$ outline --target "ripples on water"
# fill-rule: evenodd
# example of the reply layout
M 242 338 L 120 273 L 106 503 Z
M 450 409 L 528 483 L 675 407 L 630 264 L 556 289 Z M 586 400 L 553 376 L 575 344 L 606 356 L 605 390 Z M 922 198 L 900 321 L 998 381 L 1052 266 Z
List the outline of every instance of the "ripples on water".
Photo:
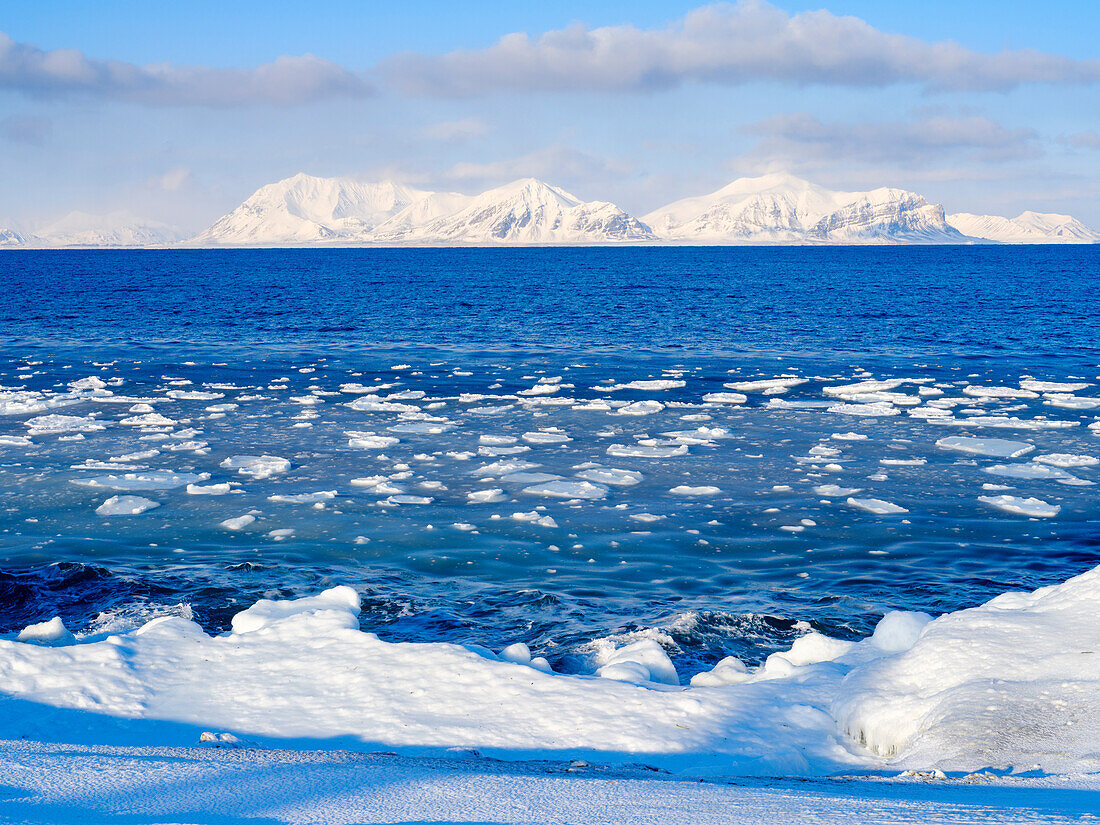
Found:
M 364 594 L 363 626 L 393 639 L 462 641 L 495 647 L 524 640 L 561 667 L 578 669 L 593 638 L 658 637 L 687 674 L 731 653 L 756 662 L 810 626 L 839 637 L 864 634 L 886 609 L 954 610 L 1009 589 L 1052 583 L 1099 563 L 1096 487 L 1052 479 L 1005 479 L 984 471 L 1002 461 L 938 449 L 934 441 L 953 434 L 1016 439 L 1036 446 L 1018 465 L 1042 453 L 1100 454 L 1099 410 L 1048 403 L 1052 398 L 966 397 L 966 385 L 1018 387 L 1021 377 L 1099 384 L 1097 253 L 1090 248 L 893 248 L 885 249 L 366 250 L 187 252 L 12 252 L 0 256 L 8 294 L 0 316 L 0 384 L 54 398 L 79 378 L 122 379 L 100 391 L 145 398 L 168 425 L 123 425 L 131 405 L 85 399 L 46 412 L 0 415 L 0 436 L 24 436 L 35 414 L 94 415 L 106 427 L 70 441 L 65 433 L 33 436 L 31 446 L 0 445 L 0 633 L 55 615 L 86 633 L 112 632 L 162 612 L 188 611 L 209 630 L 225 630 L 232 614 L 262 596 L 296 596 L 339 582 Z M 945 425 L 911 415 L 869 416 L 826 412 L 825 387 L 866 379 L 920 379 L 965 402 L 951 413 L 1074 422 L 1063 429 Z M 641 483 L 575 502 L 522 492 L 530 483 L 470 471 L 509 458 L 540 465 L 527 470 L 573 480 L 585 462 L 641 472 Z M 211 473 L 204 483 L 241 482 L 229 496 L 188 495 L 183 489 L 121 491 L 72 483 L 113 474 L 108 459 L 152 450 L 129 470 Z M 701 404 L 725 383 L 785 374 L 810 379 L 780 396 L 750 393 L 746 404 Z M 219 466 L 230 455 L 264 453 L 289 458 L 291 470 L 264 480 L 241 476 Z M 1031 520 L 980 504 L 978 495 L 1036 497 L 1063 508 L 1054 519 Z M 832 483 L 906 507 L 906 514 L 875 516 L 812 489 Z M 366 395 L 340 389 L 346 383 L 395 385 L 377 392 L 413 409 L 369 412 L 345 406 Z M 145 496 L 161 505 L 139 516 L 104 518 L 94 508 L 116 493 Z M 688 447 L 686 456 L 612 457 L 606 449 L 648 438 Z M 577 407 L 592 399 L 662 402 L 663 409 L 641 417 Z M 430 503 L 390 505 L 389 496 L 350 482 L 374 475 Z M 400 438 L 382 450 L 349 448 L 348 430 Z M 684 381 L 683 388 L 606 390 L 608 384 L 660 378 Z M 703 426 L 729 430 L 707 445 L 664 434 Z M 321 508 L 269 498 L 335 489 Z M 573 440 L 530 444 L 522 435 L 555 426 Z M 470 504 L 467 492 L 503 488 L 501 503 Z M 217 525 L 251 510 L 258 520 L 237 533 Z M 564 387 L 548 395 L 517 395 L 559 375 Z M 691 497 L 669 493 L 676 486 L 716 486 L 721 492 Z M 441 418 L 439 434 L 389 430 Z M 1095 466 L 1066 471 L 1081 482 L 1100 480 Z M 220 393 L 220 399 L 169 398 L 172 391 Z M 515 512 L 552 517 L 556 527 L 515 519 Z M 911 382 L 892 389 L 929 404 Z M 503 447 L 531 447 L 511 455 L 477 455 Z M 868 437 L 858 442 L 830 438 L 850 430 Z M 513 445 L 486 443 L 483 435 L 516 438 Z M 506 398 L 461 399 L 463 393 Z

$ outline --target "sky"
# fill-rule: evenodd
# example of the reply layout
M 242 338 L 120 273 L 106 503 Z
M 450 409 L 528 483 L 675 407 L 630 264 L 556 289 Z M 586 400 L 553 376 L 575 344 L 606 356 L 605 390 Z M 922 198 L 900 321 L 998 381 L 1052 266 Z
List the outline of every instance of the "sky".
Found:
M 0 227 L 35 232 L 74 210 L 100 214 L 122 211 L 197 232 L 240 203 L 261 185 L 298 173 L 396 180 L 423 188 L 473 193 L 525 176 L 541 178 L 585 199 L 611 200 L 638 216 L 676 199 L 711 192 L 737 177 L 783 170 L 837 190 L 896 186 L 918 192 L 949 210 L 1014 216 L 1025 210 L 1069 213 L 1100 229 L 1100 3 L 1088 2 L 826 0 L 822 2 L 573 2 L 341 2 L 115 0 L 110 3 L 7 0 L 0 9 Z

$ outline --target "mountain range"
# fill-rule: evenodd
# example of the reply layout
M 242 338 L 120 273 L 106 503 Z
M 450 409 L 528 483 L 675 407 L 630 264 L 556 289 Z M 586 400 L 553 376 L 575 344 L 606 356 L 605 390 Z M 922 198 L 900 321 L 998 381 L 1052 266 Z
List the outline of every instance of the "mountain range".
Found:
M 914 192 L 892 188 L 848 192 L 829 190 L 785 173 L 741 178 L 712 193 L 673 202 L 637 219 L 609 201 L 584 201 L 559 188 L 530 177 L 475 195 L 425 191 L 392 182 L 367 183 L 348 178 L 323 178 L 301 174 L 264 186 L 192 239 L 175 228 L 120 213 L 99 217 L 77 212 L 30 235 L 0 227 L 0 246 L 285 246 L 326 245 L 677 244 L 682 245 L 829 244 L 1094 243 L 1100 236 L 1070 216 L 1026 212 L 1015 218 L 960 213 L 952 215 Z

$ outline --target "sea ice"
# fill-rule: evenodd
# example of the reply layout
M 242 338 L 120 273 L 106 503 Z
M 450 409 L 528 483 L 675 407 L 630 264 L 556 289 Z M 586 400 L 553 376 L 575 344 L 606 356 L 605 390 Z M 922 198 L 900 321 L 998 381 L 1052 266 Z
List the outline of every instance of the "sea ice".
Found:
M 115 516 L 138 515 L 160 506 L 160 503 L 143 497 L 129 495 L 119 496 L 115 495 L 109 498 L 96 508 L 95 512 L 101 516 Z
M 1034 450 L 1034 445 L 1024 442 L 1000 439 L 992 439 L 955 436 L 942 438 L 936 441 L 936 446 L 945 449 L 976 455 L 1000 458 L 1018 458 Z
M 574 482 L 562 480 L 555 480 L 529 486 L 524 488 L 522 492 L 526 494 L 566 499 L 584 499 L 593 500 L 605 497 L 609 489 L 605 486 L 585 481 Z
M 1008 495 L 1001 495 L 997 496 L 979 496 L 978 501 L 992 506 L 1003 511 L 1014 514 L 1035 517 L 1047 518 L 1056 516 L 1061 510 L 1060 505 L 1052 505 L 1040 499 L 1032 497 L 1024 498 Z
M 909 513 L 907 509 L 893 503 L 879 499 L 871 498 L 848 498 L 847 503 L 851 506 L 870 513 L 881 515 L 887 515 Z
M 219 466 L 226 469 L 235 469 L 240 475 L 247 475 L 258 480 L 265 479 L 277 474 L 286 473 L 291 467 L 290 461 L 284 458 L 270 455 L 236 455 L 223 460 Z

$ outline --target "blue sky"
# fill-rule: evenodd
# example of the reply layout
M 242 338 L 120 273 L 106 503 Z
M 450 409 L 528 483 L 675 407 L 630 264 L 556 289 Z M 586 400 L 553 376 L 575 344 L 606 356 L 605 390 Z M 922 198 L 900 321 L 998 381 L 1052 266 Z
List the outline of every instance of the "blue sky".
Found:
M 122 210 L 200 230 L 264 183 L 297 173 L 400 179 L 418 186 L 472 192 L 525 175 L 540 176 L 585 198 L 611 199 L 639 215 L 676 198 L 710 191 L 741 175 L 783 169 L 835 188 L 906 187 L 956 210 L 1015 215 L 1024 209 L 1068 212 L 1100 227 L 1100 4 L 983 2 L 745 2 L 713 6 L 684 2 L 431 3 L 291 2 L 14 2 L 0 12 L 0 223 L 33 229 L 74 209 L 95 212 Z

